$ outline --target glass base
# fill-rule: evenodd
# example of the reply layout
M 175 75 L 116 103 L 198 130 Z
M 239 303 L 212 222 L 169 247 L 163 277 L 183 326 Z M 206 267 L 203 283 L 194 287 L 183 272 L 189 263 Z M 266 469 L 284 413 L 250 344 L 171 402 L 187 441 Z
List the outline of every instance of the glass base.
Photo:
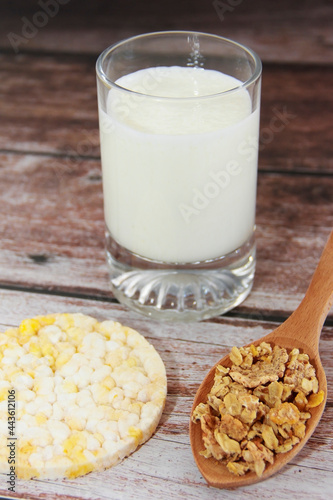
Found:
M 189 264 L 165 264 L 141 258 L 118 245 L 107 231 L 106 237 L 107 245 L 107 257 L 110 273 L 112 290 L 116 298 L 131 309 L 139 313 L 157 320 L 176 321 L 198 321 L 210 318 L 227 312 L 243 302 L 250 292 L 253 284 L 256 260 L 255 255 L 255 242 L 253 237 L 242 246 L 233 252 L 218 259 Z

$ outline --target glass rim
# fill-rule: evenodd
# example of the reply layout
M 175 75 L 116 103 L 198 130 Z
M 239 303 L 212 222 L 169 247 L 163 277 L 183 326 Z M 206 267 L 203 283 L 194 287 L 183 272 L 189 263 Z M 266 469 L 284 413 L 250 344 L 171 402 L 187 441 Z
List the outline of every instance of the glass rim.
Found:
M 198 31 L 178 30 L 168 30 L 164 31 L 158 31 L 140 34 L 116 42 L 105 49 L 102 52 L 98 57 L 96 63 L 96 72 L 97 76 L 109 89 L 113 88 L 132 94 L 160 100 L 195 100 L 216 97 L 246 89 L 260 78 L 262 71 L 262 63 L 257 53 L 243 44 L 227 38 L 217 35 Z M 117 84 L 107 76 L 103 68 L 103 64 L 107 56 L 115 50 L 125 44 L 136 40 L 163 35 L 194 35 L 206 37 L 227 43 L 241 49 L 252 57 L 255 64 L 253 75 L 239 86 L 217 93 L 200 96 L 178 97 L 158 96 L 134 91 Z

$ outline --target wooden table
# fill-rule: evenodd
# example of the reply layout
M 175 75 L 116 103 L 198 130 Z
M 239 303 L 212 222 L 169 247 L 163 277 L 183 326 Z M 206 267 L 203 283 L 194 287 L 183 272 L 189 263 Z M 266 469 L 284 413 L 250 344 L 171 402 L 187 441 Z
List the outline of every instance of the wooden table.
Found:
M 166 365 L 168 380 L 168 395 L 165 410 L 155 435 L 141 448 L 115 468 L 73 480 L 55 481 L 17 481 L 15 494 L 7 491 L 5 475 L 1 476 L 0 495 L 30 499 L 201 499 L 328 499 L 333 485 L 333 317 L 329 316 L 322 333 L 320 348 L 329 386 L 328 403 L 321 423 L 306 447 L 282 472 L 263 483 L 231 492 L 208 487 L 195 466 L 190 449 L 188 431 L 189 413 L 193 397 L 207 370 L 234 345 L 242 345 L 260 337 L 278 325 L 296 308 L 305 292 L 333 223 L 333 150 L 332 111 L 333 42 L 332 27 L 333 5 L 327 1 L 243 1 L 206 2 L 202 1 L 136 2 L 124 0 L 86 2 L 53 0 L 47 15 L 37 1 L 1 0 L 0 73 L 1 116 L 0 127 L 0 235 L 0 322 L 2 330 L 17 324 L 24 318 L 46 313 L 79 311 L 103 319 L 114 318 L 140 331 L 157 349 Z M 245 43 L 258 52 L 263 61 L 262 111 L 257 213 L 257 271 L 253 291 L 243 304 L 225 316 L 197 324 L 159 324 L 132 313 L 117 303 L 110 293 L 104 250 L 104 229 L 94 64 L 98 54 L 111 43 L 130 35 L 163 29 L 189 29 L 216 33 Z

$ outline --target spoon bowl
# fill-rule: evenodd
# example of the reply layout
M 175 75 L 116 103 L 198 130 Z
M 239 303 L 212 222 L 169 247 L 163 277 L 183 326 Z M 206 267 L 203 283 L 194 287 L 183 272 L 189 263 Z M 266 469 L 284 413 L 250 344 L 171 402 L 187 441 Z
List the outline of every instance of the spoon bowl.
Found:
M 248 345 L 258 346 L 262 341 L 285 348 L 289 351 L 295 348 L 309 355 L 310 361 L 315 368 L 320 390 L 324 390 L 324 400 L 319 406 L 310 409 L 311 418 L 307 420 L 305 437 L 288 452 L 275 455 L 273 464 L 267 464 L 262 476 L 258 477 L 255 472 L 248 472 L 242 476 L 236 476 L 229 472 L 225 464 L 213 458 L 206 458 L 200 454 L 204 447 L 201 428 L 200 424 L 190 421 L 190 438 L 193 455 L 197 465 L 204 478 L 212 486 L 220 488 L 234 488 L 255 483 L 266 479 L 281 469 L 301 450 L 313 433 L 323 413 L 327 397 L 327 383 L 325 373 L 319 356 L 319 339 L 324 322 L 333 302 L 333 230 L 323 251 L 323 252 L 308 289 L 300 305 L 287 320 L 272 332 Z M 227 367 L 231 367 L 232 363 L 228 355 L 217 362 L 208 373 L 196 393 L 193 404 L 191 414 L 199 403 L 206 403 L 208 394 L 214 382 L 215 369 L 218 364 Z

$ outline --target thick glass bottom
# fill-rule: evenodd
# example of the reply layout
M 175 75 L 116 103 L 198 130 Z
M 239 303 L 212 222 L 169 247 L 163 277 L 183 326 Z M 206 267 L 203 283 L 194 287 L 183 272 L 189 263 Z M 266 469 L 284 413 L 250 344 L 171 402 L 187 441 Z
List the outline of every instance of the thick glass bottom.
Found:
M 253 284 L 256 260 L 255 255 L 255 242 L 253 237 L 232 253 L 213 260 L 188 264 L 167 264 L 143 259 L 120 246 L 114 241 L 108 231 L 106 235 L 107 249 L 107 257 L 110 273 L 112 290 L 116 298 L 131 309 L 157 320 L 176 321 L 198 321 L 210 318 L 227 312 L 243 302 L 250 292 Z

